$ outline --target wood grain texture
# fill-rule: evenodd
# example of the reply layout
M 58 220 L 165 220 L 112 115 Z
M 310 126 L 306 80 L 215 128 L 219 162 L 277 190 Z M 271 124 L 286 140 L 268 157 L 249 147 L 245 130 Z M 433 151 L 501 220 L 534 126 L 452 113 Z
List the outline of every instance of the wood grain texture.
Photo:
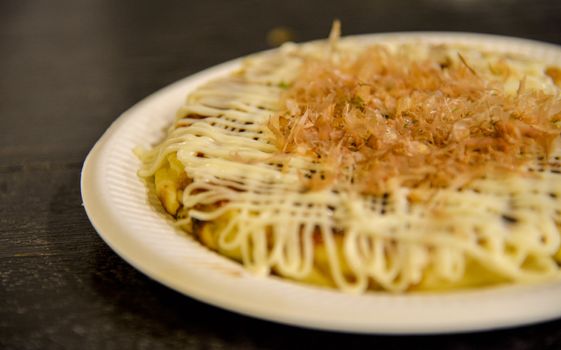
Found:
M 0 8 L 0 349 L 185 349 L 252 349 L 323 348 L 429 349 L 561 349 L 561 321 L 508 330 L 470 334 L 421 337 L 396 337 L 362 336 L 314 331 L 284 326 L 241 316 L 206 305 L 174 292 L 142 275 L 112 252 L 100 239 L 89 222 L 82 207 L 79 186 L 80 169 L 87 152 L 119 114 L 150 93 L 178 79 L 223 61 L 267 48 L 266 33 L 280 25 L 291 28 L 300 42 L 325 37 L 333 18 L 341 18 L 345 34 L 417 30 L 470 31 L 518 36 L 561 44 L 561 1 L 472 0 L 372 1 L 213 1 L 65 1 L 2 1 Z

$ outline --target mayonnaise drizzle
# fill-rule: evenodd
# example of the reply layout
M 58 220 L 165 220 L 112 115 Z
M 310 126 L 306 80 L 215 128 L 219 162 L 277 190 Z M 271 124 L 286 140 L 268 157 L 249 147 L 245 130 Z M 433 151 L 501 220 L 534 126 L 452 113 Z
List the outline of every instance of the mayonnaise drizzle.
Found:
M 559 232 L 561 185 L 559 170 L 560 147 L 556 148 L 548 164 L 535 164 L 534 176 L 509 175 L 499 178 L 486 178 L 475 181 L 461 191 L 454 189 L 440 189 L 429 204 L 414 204 L 408 198 L 411 189 L 393 186 L 385 198 L 364 196 L 332 186 L 321 191 L 307 192 L 301 177 L 312 170 L 321 170 L 321 165 L 299 155 L 284 160 L 284 168 L 278 158 L 273 135 L 267 127 L 268 119 L 279 110 L 283 85 L 294 78 L 305 55 L 322 55 L 321 45 L 316 44 L 299 47 L 291 44 L 276 52 L 254 56 L 235 74 L 205 84 L 192 93 L 178 112 L 178 118 L 165 141 L 144 155 L 144 167 L 138 172 L 141 177 L 151 177 L 170 153 L 175 153 L 192 182 L 184 189 L 182 202 L 190 218 L 204 221 L 227 220 L 218 233 L 219 245 L 224 249 L 241 250 L 244 265 L 259 274 L 266 275 L 273 269 L 284 276 L 302 279 L 312 271 L 314 255 L 314 235 L 319 234 L 327 252 L 331 277 L 339 289 L 349 292 L 363 292 L 371 281 L 387 290 L 402 291 L 421 282 L 428 271 L 443 280 L 456 281 L 463 279 L 467 260 L 474 260 L 510 281 L 526 282 L 559 276 L 559 266 L 553 258 L 561 244 Z M 527 80 L 533 87 L 551 91 L 555 87 L 537 73 Z M 535 63 L 514 62 L 512 66 L 527 74 L 538 71 Z M 484 64 L 484 57 L 475 50 L 468 55 L 471 65 Z M 337 246 L 336 235 L 343 235 L 342 247 Z M 507 81 L 504 88 L 514 89 L 512 81 Z M 358 50 L 355 46 L 349 45 L 350 50 Z

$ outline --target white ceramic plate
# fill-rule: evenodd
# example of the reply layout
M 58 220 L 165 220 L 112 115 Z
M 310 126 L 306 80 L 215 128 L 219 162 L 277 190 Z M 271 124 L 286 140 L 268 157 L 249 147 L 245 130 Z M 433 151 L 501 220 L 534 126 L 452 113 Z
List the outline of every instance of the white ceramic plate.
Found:
M 147 147 L 161 140 L 168 125 L 188 92 L 200 84 L 235 69 L 239 64 L 239 60 L 234 60 L 179 81 L 151 95 L 121 115 L 97 143 L 86 159 L 82 174 L 82 192 L 85 209 L 92 223 L 100 235 L 111 248 L 132 265 L 150 277 L 182 293 L 207 303 L 247 315 L 282 323 L 320 329 L 366 333 L 442 333 L 494 329 L 554 319 L 561 316 L 561 282 L 529 286 L 513 286 L 440 294 L 393 295 L 385 293 L 371 293 L 364 295 L 348 295 L 335 291 L 301 285 L 274 277 L 262 278 L 253 276 L 237 264 L 210 251 L 172 226 L 171 221 L 157 207 L 157 200 L 149 197 L 145 184 L 135 175 L 140 163 L 131 151 L 138 145 Z M 405 41 L 446 42 L 477 44 L 489 49 L 521 53 L 561 65 L 561 49 L 556 46 L 524 40 L 475 34 L 447 33 L 397 33 L 361 36 L 358 40 L 401 42 Z

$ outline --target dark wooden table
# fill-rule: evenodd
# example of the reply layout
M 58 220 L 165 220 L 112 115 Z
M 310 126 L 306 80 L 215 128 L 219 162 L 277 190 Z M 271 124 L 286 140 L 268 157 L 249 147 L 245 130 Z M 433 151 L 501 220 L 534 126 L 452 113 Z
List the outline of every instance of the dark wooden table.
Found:
M 8 1 L 0 1 L 0 348 L 13 349 L 128 349 L 207 348 L 212 349 L 365 348 L 388 349 L 561 349 L 561 320 L 515 329 L 469 334 L 417 337 L 362 336 L 314 331 L 279 325 L 242 316 L 212 307 L 179 294 L 142 275 L 111 251 L 96 234 L 81 205 L 79 183 L 81 166 L 87 153 L 104 131 L 124 110 L 152 92 L 176 80 L 223 61 L 268 48 L 266 36 L 271 29 L 281 26 L 290 28 L 298 41 L 322 38 L 327 34 L 332 18 L 341 18 L 345 34 L 419 30 L 473 31 L 523 37 L 561 44 L 561 1 L 411 0 L 360 1 L 348 0 L 340 3 L 323 1 L 131 1 Z

